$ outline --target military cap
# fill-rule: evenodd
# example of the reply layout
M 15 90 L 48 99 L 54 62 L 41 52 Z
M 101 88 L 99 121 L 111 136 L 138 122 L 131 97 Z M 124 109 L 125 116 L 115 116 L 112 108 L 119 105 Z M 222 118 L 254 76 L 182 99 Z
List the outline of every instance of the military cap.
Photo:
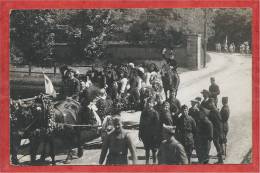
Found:
M 199 103 L 199 101 L 195 99 L 192 99 L 191 102 L 194 103 Z
M 202 98 L 200 97 L 196 97 L 195 100 L 198 100 L 196 101 L 201 102 Z
M 215 77 L 212 77 L 209 79 L 215 81 Z
M 228 97 L 222 97 L 222 101 L 225 103 L 228 103 Z
M 204 89 L 201 91 L 201 94 L 208 94 L 209 95 L 210 94 L 208 90 Z

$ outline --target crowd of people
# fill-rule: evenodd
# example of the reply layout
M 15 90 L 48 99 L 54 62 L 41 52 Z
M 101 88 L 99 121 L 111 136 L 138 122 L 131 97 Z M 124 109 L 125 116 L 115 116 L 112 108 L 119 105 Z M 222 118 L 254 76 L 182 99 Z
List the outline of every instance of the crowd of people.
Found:
M 63 79 L 61 94 L 64 97 L 72 97 L 80 102 L 83 106 L 89 104 L 94 98 L 90 100 L 85 100 L 91 98 L 88 93 L 86 97 L 86 93 L 91 86 L 96 86 L 100 88 L 96 104 L 101 121 L 107 121 L 106 116 L 110 114 L 112 118 L 111 123 L 112 128 L 109 129 L 106 135 L 102 136 L 103 142 L 99 163 L 103 164 L 106 157 L 106 164 L 128 164 L 127 154 L 129 149 L 132 155 L 133 165 L 137 162 L 135 143 L 130 136 L 122 127 L 122 123 L 118 112 L 109 112 L 108 107 L 125 99 L 128 98 L 127 106 L 132 105 L 130 108 L 141 111 L 138 136 L 139 140 L 143 142 L 145 153 L 146 164 L 149 164 L 150 151 L 152 151 L 153 164 L 190 164 L 193 151 L 195 149 L 199 164 L 208 164 L 212 140 L 217 152 L 218 163 L 223 163 L 223 158 L 226 154 L 226 148 L 229 116 L 228 97 L 223 97 L 221 110 L 218 107 L 218 97 L 220 90 L 213 77 L 210 79 L 211 83 L 208 90 L 204 89 L 201 92 L 203 98 L 197 97 L 191 100 L 191 107 L 182 104 L 177 97 L 178 85 L 174 85 L 168 90 L 163 91 L 164 85 L 162 80 L 165 75 L 154 63 L 147 64 L 143 64 L 136 66 L 133 62 L 125 65 L 115 65 L 109 64 L 99 72 L 95 66 L 82 77 L 76 72 L 66 67 L 61 67 L 61 71 Z M 176 73 L 177 64 L 173 57 L 167 60 L 170 73 Z
M 238 52 L 242 54 L 250 54 L 251 50 L 250 52 L 250 46 L 248 42 L 247 41 L 243 43 L 240 43 L 242 44 L 236 46 L 234 42 L 230 43 L 229 45 L 226 43 L 222 45 L 220 44 L 222 43 L 217 43 L 215 44 L 215 48 L 217 52 L 226 52 L 233 53 Z

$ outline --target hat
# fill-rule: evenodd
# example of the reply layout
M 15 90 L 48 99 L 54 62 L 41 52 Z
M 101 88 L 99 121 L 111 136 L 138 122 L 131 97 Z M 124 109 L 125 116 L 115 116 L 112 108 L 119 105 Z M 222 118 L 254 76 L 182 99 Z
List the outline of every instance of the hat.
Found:
M 215 81 L 215 77 L 212 77 L 209 79 Z
M 226 103 L 228 103 L 228 97 L 222 97 L 222 101 Z
M 202 98 L 200 97 L 196 97 L 195 100 L 198 100 L 196 101 L 201 102 Z
M 132 67 L 133 69 L 135 65 L 133 64 L 135 63 L 129 63 L 128 65 Z
M 138 70 L 142 72 L 143 74 L 144 72 L 144 68 L 143 67 L 139 67 Z
M 176 126 L 170 126 L 163 124 L 163 133 L 174 135 L 175 133 Z
M 199 103 L 199 101 L 195 99 L 192 99 L 191 102 L 194 103 Z
M 209 95 L 210 94 L 208 90 L 204 89 L 201 91 L 201 94 L 208 94 Z

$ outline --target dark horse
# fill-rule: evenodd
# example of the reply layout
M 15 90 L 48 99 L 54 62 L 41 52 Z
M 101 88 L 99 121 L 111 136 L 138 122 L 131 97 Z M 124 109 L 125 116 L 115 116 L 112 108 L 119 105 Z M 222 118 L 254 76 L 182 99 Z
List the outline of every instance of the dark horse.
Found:
M 176 69 L 172 69 L 168 64 L 164 64 L 162 68 L 161 75 L 163 86 L 166 98 L 166 99 L 170 97 L 169 96 L 168 91 L 171 92 L 174 90 L 176 94 L 175 96 L 177 96 L 178 86 L 179 88 L 180 79 Z
M 21 138 L 30 139 L 30 147 L 31 163 L 35 165 L 37 149 L 42 141 L 45 147 L 48 143 L 50 147 L 49 154 L 52 160 L 52 164 L 55 164 L 55 158 L 54 139 L 58 137 L 62 139 L 65 143 L 68 149 L 67 156 L 65 163 L 68 163 L 72 158 L 72 148 L 76 143 L 78 150 L 78 157 L 81 157 L 83 154 L 83 149 L 81 144 L 79 127 L 75 127 L 75 125 L 81 124 L 82 119 L 80 114 L 81 106 L 78 102 L 72 99 L 67 99 L 59 102 L 54 105 L 53 102 L 41 95 L 27 105 L 23 105 L 15 103 L 11 103 L 11 147 L 12 163 L 17 164 L 18 162 L 17 155 L 20 144 Z M 44 146 L 41 155 L 41 161 L 45 161 L 45 148 Z M 93 111 L 89 109 L 88 114 L 83 116 L 93 116 Z

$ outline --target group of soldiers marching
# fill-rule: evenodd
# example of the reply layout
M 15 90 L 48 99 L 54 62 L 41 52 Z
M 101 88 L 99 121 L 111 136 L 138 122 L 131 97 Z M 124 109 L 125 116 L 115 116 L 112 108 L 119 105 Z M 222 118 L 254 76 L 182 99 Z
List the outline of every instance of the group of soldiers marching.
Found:
M 215 48 L 217 52 L 224 52 L 235 53 L 236 51 L 242 54 L 250 54 L 250 46 L 248 42 L 246 42 L 242 43 L 236 47 L 236 46 L 233 41 L 232 43 L 228 45 L 228 44 L 221 45 L 221 43 L 216 43 Z
M 150 151 L 152 152 L 153 164 L 190 164 L 193 151 L 195 149 L 199 164 L 208 164 L 212 140 L 217 152 L 218 163 L 223 163 L 223 158 L 226 154 L 226 149 L 229 113 L 228 101 L 228 97 L 223 97 L 221 110 L 218 109 L 218 97 L 220 90 L 213 77 L 210 79 L 211 83 L 209 90 L 203 89 L 201 93 L 203 98 L 197 97 L 191 100 L 191 107 L 181 104 L 180 100 L 176 98 L 177 94 L 177 88 L 171 88 L 165 99 L 163 92 L 158 92 L 154 95 L 147 97 L 142 104 L 141 91 L 144 86 L 156 87 L 154 85 L 159 78 L 159 72 L 154 65 L 148 66 L 140 65 L 136 67 L 132 62 L 125 66 L 121 66 L 118 75 L 114 75 L 117 71 L 110 70 L 105 70 L 98 72 L 94 68 L 87 73 L 86 80 L 81 81 L 76 78 L 80 75 L 74 71 L 69 69 L 61 70 L 64 77 L 61 92 L 64 97 L 72 97 L 84 104 L 84 99 L 82 100 L 80 96 L 81 92 L 92 85 L 97 85 L 101 88 L 99 97 L 103 99 L 104 103 L 97 108 L 104 111 L 99 112 L 100 119 L 105 121 L 105 112 L 108 100 L 117 100 L 129 94 L 132 96 L 132 102 L 135 106 L 134 108 L 141 110 L 138 138 L 144 144 L 146 164 L 149 164 L 150 155 Z M 134 141 L 129 134 L 122 128 L 122 124 L 119 112 L 112 114 L 111 123 L 112 127 L 105 136 L 102 136 L 103 142 L 99 164 L 103 164 L 105 160 L 107 165 L 114 164 L 128 164 L 128 150 L 131 152 L 133 164 L 137 163 L 136 149 Z M 176 71 L 177 63 L 174 58 L 166 59 L 172 71 Z

